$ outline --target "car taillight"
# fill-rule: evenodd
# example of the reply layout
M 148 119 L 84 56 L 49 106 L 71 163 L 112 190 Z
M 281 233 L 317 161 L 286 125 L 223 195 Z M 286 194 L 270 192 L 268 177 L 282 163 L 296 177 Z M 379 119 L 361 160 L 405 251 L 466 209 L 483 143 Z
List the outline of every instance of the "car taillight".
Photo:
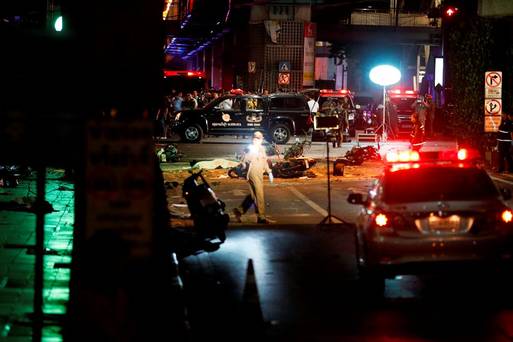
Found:
M 372 223 L 375 232 L 381 235 L 394 235 L 395 231 L 394 226 L 393 228 L 391 224 L 392 222 L 392 216 L 383 213 L 379 213 L 374 216 Z
M 508 223 L 512 222 L 513 218 L 513 213 L 509 210 L 504 210 L 501 215 L 501 218 L 504 223 Z
M 378 214 L 377 216 L 376 214 L 375 221 L 374 219 L 376 225 L 380 227 L 383 227 L 387 225 L 389 220 L 388 221 L 388 217 L 384 214 Z
M 459 151 L 458 149 L 457 156 L 458 160 L 462 161 L 467 159 L 468 157 L 468 151 L 465 149 L 460 149 Z

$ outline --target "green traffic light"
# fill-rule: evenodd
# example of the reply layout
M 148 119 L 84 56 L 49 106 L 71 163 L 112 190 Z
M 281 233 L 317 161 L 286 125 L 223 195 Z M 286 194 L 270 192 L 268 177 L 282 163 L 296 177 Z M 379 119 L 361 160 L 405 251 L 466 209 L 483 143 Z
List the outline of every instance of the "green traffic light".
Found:
M 60 32 L 63 30 L 63 18 L 64 17 L 60 16 L 54 21 L 54 27 L 55 31 Z

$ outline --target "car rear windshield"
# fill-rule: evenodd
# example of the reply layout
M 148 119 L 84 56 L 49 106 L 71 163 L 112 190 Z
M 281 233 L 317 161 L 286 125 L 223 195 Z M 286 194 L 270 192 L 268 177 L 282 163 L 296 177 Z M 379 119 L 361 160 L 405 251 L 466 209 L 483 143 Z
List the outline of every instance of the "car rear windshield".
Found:
M 320 111 L 323 113 L 328 113 L 331 111 L 336 110 L 340 110 L 343 108 L 344 104 L 344 98 L 348 99 L 347 100 L 347 105 L 348 109 L 353 109 L 353 107 L 350 99 L 346 96 L 342 97 L 322 97 L 319 99 Z
M 384 177 L 383 188 L 383 200 L 387 203 L 403 203 L 414 202 L 464 200 L 478 200 L 490 198 L 498 196 L 498 192 L 492 181 L 485 171 L 477 168 L 454 168 L 444 167 L 422 168 L 416 169 L 403 170 L 389 173 Z
M 404 111 L 413 111 L 412 105 L 415 103 L 416 99 L 417 98 L 394 98 L 393 100 L 392 98 L 392 103 L 395 105 L 397 110 Z

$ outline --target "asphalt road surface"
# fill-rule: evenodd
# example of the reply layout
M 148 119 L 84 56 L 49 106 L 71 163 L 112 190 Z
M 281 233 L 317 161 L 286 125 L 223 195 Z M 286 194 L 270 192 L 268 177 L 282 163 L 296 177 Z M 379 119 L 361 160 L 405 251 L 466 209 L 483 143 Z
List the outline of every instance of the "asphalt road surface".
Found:
M 276 223 L 269 225 L 257 225 L 254 214 L 247 215 L 240 224 L 232 224 L 226 241 L 217 252 L 189 256 L 181 261 L 189 303 L 189 316 L 191 327 L 191 340 L 286 341 L 513 341 L 513 288 L 511 280 L 491 270 L 485 274 L 440 274 L 420 277 L 414 276 L 402 276 L 387 280 L 384 299 L 377 299 L 364 292 L 359 285 L 355 266 L 353 229 L 350 225 L 336 224 L 321 226 L 317 225 L 327 214 L 327 185 L 322 180 L 298 180 L 265 186 L 268 217 Z M 359 208 L 348 204 L 345 199 L 350 191 L 365 192 L 371 183 L 371 179 L 338 179 L 332 183 L 332 214 L 348 222 L 353 222 Z M 235 207 L 246 193 L 246 185 L 242 179 L 213 186 L 217 195 L 226 202 L 229 209 Z M 513 177 L 502 175 L 492 175 L 499 186 L 513 188 Z M 227 150 L 213 145 L 210 152 L 212 157 Z M 249 260 L 255 268 L 252 273 Z

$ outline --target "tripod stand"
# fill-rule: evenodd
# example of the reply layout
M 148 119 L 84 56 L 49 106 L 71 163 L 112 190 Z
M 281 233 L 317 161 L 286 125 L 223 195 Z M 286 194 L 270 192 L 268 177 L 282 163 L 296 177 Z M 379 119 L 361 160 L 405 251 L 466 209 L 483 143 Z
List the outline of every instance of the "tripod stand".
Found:
M 329 225 L 337 222 L 333 222 L 333 218 L 337 220 L 341 223 L 345 223 L 345 221 L 336 216 L 332 214 L 331 209 L 331 194 L 330 177 L 330 173 L 329 146 L 329 142 L 328 131 L 329 130 L 325 129 L 326 147 L 326 155 L 327 177 L 327 185 L 328 207 L 328 214 L 319 224 L 321 227 L 325 225 Z M 338 125 L 337 128 L 338 130 Z
M 376 129 L 377 132 L 381 127 L 381 140 L 383 143 L 387 142 L 388 138 L 388 132 L 392 133 L 391 136 L 395 138 L 393 132 L 390 128 L 390 123 L 387 123 L 386 97 L 387 95 L 386 91 L 386 87 L 384 85 L 383 90 L 383 119 L 381 123 Z M 389 115 L 388 120 L 389 121 L 390 121 L 390 117 Z M 390 111 L 387 113 L 390 115 Z

